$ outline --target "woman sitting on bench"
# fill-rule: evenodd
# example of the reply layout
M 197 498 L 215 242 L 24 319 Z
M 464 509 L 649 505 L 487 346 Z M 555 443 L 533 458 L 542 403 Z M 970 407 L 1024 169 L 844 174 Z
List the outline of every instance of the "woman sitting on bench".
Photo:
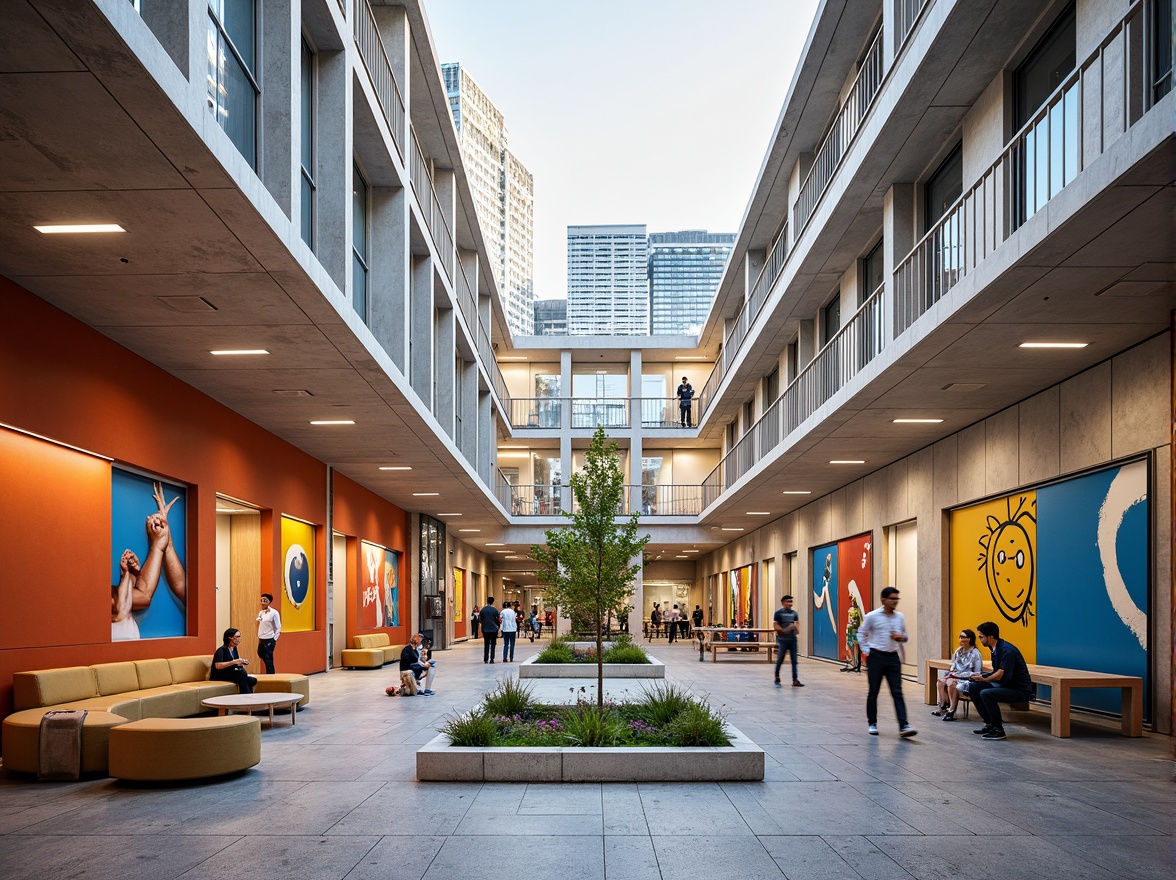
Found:
M 936 681 L 939 707 L 931 713 L 936 716 L 942 716 L 943 721 L 953 721 L 961 693 L 967 693 L 970 686 L 971 675 L 981 673 L 983 666 L 982 657 L 975 644 L 976 639 L 974 631 L 970 629 L 963 629 L 959 635 L 960 645 L 951 658 L 951 667 Z
M 222 647 L 218 648 L 212 661 L 209 679 L 213 681 L 226 681 L 236 684 L 241 694 L 253 693 L 253 688 L 258 679 L 247 675 L 244 668 L 249 661 L 238 656 L 238 647 L 242 637 L 240 631 L 234 627 L 224 630 Z

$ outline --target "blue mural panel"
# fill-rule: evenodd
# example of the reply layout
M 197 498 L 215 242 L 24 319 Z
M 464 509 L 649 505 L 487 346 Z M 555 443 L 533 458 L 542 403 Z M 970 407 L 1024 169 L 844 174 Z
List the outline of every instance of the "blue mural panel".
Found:
M 838 610 L 837 606 L 838 588 L 838 547 L 835 543 L 813 549 L 812 564 L 813 588 L 812 623 L 815 655 L 834 660 L 838 660 L 840 643 L 837 630 Z
M 1148 642 L 1148 472 L 1146 462 L 1139 461 L 1044 487 L 1037 492 L 1038 585 L 1037 663 L 1144 678 L 1145 716 L 1149 715 L 1147 646 Z M 1071 704 L 1117 713 L 1121 710 L 1120 692 L 1106 689 L 1074 690 Z

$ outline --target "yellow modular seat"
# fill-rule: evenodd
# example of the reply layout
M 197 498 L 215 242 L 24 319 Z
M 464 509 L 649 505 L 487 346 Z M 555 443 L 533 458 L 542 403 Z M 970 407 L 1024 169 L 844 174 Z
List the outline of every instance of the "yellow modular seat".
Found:
M 254 690 L 259 693 L 299 693 L 304 696 L 296 705 L 300 709 L 310 702 L 310 681 L 307 675 L 288 673 L 275 673 L 273 674 L 263 674 L 255 676 L 257 680 Z
M 388 633 L 380 632 L 356 635 L 351 638 L 351 647 L 342 651 L 342 666 L 354 668 L 378 668 L 386 663 L 397 661 L 404 645 L 391 645 Z
M 190 718 L 155 718 L 123 724 L 110 730 L 109 745 L 109 774 L 116 778 L 135 781 L 174 781 L 206 778 L 245 770 L 259 763 L 261 758 L 260 719 L 242 715 Z
M 41 719 L 48 712 L 62 708 L 74 708 L 57 705 L 48 707 L 21 710 L 6 717 L 3 722 L 3 764 L 6 770 L 23 773 L 37 773 L 39 764 L 39 746 Z M 81 742 L 81 772 L 85 774 L 98 773 L 105 775 L 108 769 L 108 757 L 109 735 L 112 729 L 129 723 L 127 717 L 109 712 L 90 709 L 83 723 Z

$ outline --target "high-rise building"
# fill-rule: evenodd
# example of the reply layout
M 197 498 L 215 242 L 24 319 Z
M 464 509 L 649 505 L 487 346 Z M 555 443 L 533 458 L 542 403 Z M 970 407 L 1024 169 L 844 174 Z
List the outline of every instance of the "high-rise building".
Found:
M 687 230 L 676 232 L 650 234 L 648 271 L 650 302 L 650 335 L 698 334 L 705 322 L 723 274 L 727 259 L 735 241 L 735 233 L 710 233 L 704 230 Z
M 568 285 L 568 331 L 570 335 L 649 335 L 648 244 L 645 224 L 569 226 L 567 231 L 568 253 L 567 281 Z
M 442 64 L 445 86 L 463 160 L 474 196 L 474 203 L 487 247 L 493 259 L 493 271 L 505 305 L 508 324 L 514 335 L 533 334 L 533 176 L 508 147 L 508 134 L 504 116 L 459 63 Z
M 562 336 L 568 334 L 568 324 L 567 320 L 568 304 L 566 299 L 551 299 L 547 300 L 536 300 L 534 310 L 534 336 Z

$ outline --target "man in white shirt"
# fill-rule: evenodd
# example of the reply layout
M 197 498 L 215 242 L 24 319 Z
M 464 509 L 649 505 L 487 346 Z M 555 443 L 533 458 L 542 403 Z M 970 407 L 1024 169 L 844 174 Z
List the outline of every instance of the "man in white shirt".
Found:
M 676 638 L 679 616 L 678 606 L 674 605 L 672 609 L 666 611 L 662 621 L 666 624 L 666 629 L 668 636 L 668 643 L 674 643 Z
M 281 632 L 281 621 L 279 613 L 271 607 L 273 599 L 272 593 L 263 593 L 261 597 L 261 604 L 262 608 L 257 618 L 258 626 L 258 657 L 264 664 L 266 674 L 275 674 L 274 655 L 277 641 Z
M 502 652 L 502 659 L 504 663 L 513 662 L 518 629 L 518 617 L 510 603 L 505 603 L 501 613 L 501 632 L 503 641 Z
M 882 607 L 866 615 L 857 633 L 862 652 L 866 659 L 868 682 L 867 708 L 868 734 L 878 736 L 877 719 L 877 699 L 882 680 L 886 680 L 894 702 L 901 737 L 912 737 L 918 732 L 908 722 L 904 698 L 902 692 L 900 646 L 908 640 L 904 616 L 896 610 L 900 592 L 895 587 L 885 587 L 881 593 Z

